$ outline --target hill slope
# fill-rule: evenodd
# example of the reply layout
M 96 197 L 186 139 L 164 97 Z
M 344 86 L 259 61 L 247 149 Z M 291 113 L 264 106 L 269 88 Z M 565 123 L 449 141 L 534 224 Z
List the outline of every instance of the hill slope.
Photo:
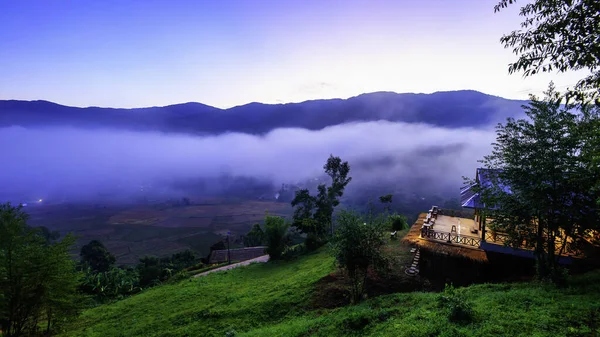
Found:
M 131 109 L 121 109 L 90 107 L 86 108 L 69 107 L 45 101 L 0 101 L 0 126 L 70 126 L 92 128 L 113 128 L 199 134 L 218 134 L 226 132 L 240 132 L 252 134 L 263 134 L 277 128 L 294 127 L 314 130 L 349 122 L 385 120 L 395 122 L 424 123 L 451 128 L 460 127 L 474 127 L 493 124 L 520 113 L 522 101 L 509 100 L 484 94 L 476 91 L 454 91 L 429 94 L 418 94 L 383 92 L 365 94 L 343 100 L 339 99 L 316 100 L 297 103 L 271 105 L 258 103 L 252 103 L 224 110 L 198 103 L 188 103 L 168 106 Z
M 330 310 L 311 310 L 308 304 L 316 281 L 333 270 L 333 260 L 322 252 L 293 261 L 253 265 L 176 284 L 157 287 L 123 301 L 88 310 L 64 336 L 222 336 L 226 335 L 245 336 L 554 336 L 585 336 L 593 325 L 599 326 L 598 307 L 600 300 L 600 273 L 596 272 L 573 278 L 570 288 L 561 290 L 551 286 L 532 283 L 477 285 L 457 290 L 473 303 L 475 318 L 473 322 L 465 325 L 449 323 L 446 310 L 438 307 L 436 293 L 409 293 L 388 295 L 371 299 L 360 305 Z

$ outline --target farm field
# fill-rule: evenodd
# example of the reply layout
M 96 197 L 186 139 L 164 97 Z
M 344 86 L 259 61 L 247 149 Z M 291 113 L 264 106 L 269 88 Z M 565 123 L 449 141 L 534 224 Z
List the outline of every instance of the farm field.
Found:
M 63 235 L 70 232 L 78 237 L 77 248 L 93 239 L 100 240 L 117 258 L 117 264 L 136 264 L 140 258 L 147 255 L 164 256 L 190 248 L 204 256 L 208 254 L 211 245 L 220 240 L 230 231 L 234 241 L 249 230 L 253 224 L 262 221 L 267 211 L 273 215 L 290 216 L 292 208 L 288 203 L 248 200 L 233 200 L 212 198 L 195 201 L 186 206 L 165 204 L 116 206 L 112 205 L 77 205 L 71 204 L 35 205 L 26 207 L 25 211 L 30 215 L 29 222 L 30 226 L 45 226 L 52 230 L 57 230 Z

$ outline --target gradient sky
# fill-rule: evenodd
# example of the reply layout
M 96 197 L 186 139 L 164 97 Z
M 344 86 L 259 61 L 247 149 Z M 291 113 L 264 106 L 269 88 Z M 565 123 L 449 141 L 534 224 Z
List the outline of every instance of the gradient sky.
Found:
M 49 100 L 65 105 L 127 107 L 157 106 L 194 101 L 225 108 L 256 101 L 268 103 L 296 102 L 316 98 L 345 98 L 372 91 L 419 92 L 427 93 L 444 90 L 472 89 L 504 97 L 526 99 L 529 92 L 539 94 L 552 78 L 560 90 L 573 85 L 583 73 L 539 75 L 525 80 L 520 74 L 508 75 L 508 64 L 516 59 L 510 50 L 503 49 L 498 38 L 519 26 L 518 7 L 514 6 L 500 13 L 493 14 L 494 0 L 231 0 L 164 1 L 138 0 L 114 1 L 20 0 L 16 1 L 0 1 L 0 99 Z

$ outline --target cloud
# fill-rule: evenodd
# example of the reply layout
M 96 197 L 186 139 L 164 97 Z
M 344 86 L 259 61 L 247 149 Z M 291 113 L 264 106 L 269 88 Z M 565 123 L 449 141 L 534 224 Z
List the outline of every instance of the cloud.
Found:
M 322 167 L 330 153 L 350 162 L 355 189 L 375 181 L 402 183 L 423 179 L 428 182 L 424 189 L 454 188 L 460 184 L 462 175 L 472 175 L 479 159 L 489 152 L 495 135 L 492 129 L 446 129 L 424 124 L 414 124 L 380 121 L 337 125 L 316 131 L 292 128 L 274 130 L 263 136 L 234 133 L 205 137 L 144 132 L 66 128 L 0 128 L 0 143 L 4 144 L 0 177 L 0 184 L 5 194 L 32 193 L 36 191 L 59 191 L 64 195 L 75 197 L 92 196 L 119 185 L 131 188 L 140 184 L 155 183 L 166 180 L 182 180 L 200 177 L 216 178 L 223 174 L 250 176 L 268 180 L 277 185 L 322 175 Z

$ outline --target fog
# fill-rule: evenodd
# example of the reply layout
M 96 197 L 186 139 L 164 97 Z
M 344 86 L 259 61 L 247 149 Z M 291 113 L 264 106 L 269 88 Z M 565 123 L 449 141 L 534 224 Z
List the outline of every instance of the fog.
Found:
M 217 185 L 223 175 L 253 177 L 277 186 L 313 178 L 323 174 L 323 166 L 330 153 L 350 162 L 352 179 L 350 193 L 359 193 L 361 188 L 370 184 L 404 185 L 407 192 L 416 193 L 420 190 L 456 190 L 462 182 L 462 176 L 473 176 L 478 160 L 490 152 L 495 136 L 494 129 L 446 129 L 423 124 L 412 124 L 381 121 L 337 125 L 317 131 L 301 129 L 276 129 L 263 136 L 231 133 L 207 137 L 113 130 L 93 130 L 69 128 L 27 128 L 18 127 L 0 128 L 0 141 L 2 148 L 0 171 L 0 197 L 18 202 L 58 195 L 67 200 L 92 200 L 100 195 L 123 199 L 140 192 L 140 186 L 144 185 L 147 193 L 176 196 L 178 192 L 171 183 L 206 177 Z

